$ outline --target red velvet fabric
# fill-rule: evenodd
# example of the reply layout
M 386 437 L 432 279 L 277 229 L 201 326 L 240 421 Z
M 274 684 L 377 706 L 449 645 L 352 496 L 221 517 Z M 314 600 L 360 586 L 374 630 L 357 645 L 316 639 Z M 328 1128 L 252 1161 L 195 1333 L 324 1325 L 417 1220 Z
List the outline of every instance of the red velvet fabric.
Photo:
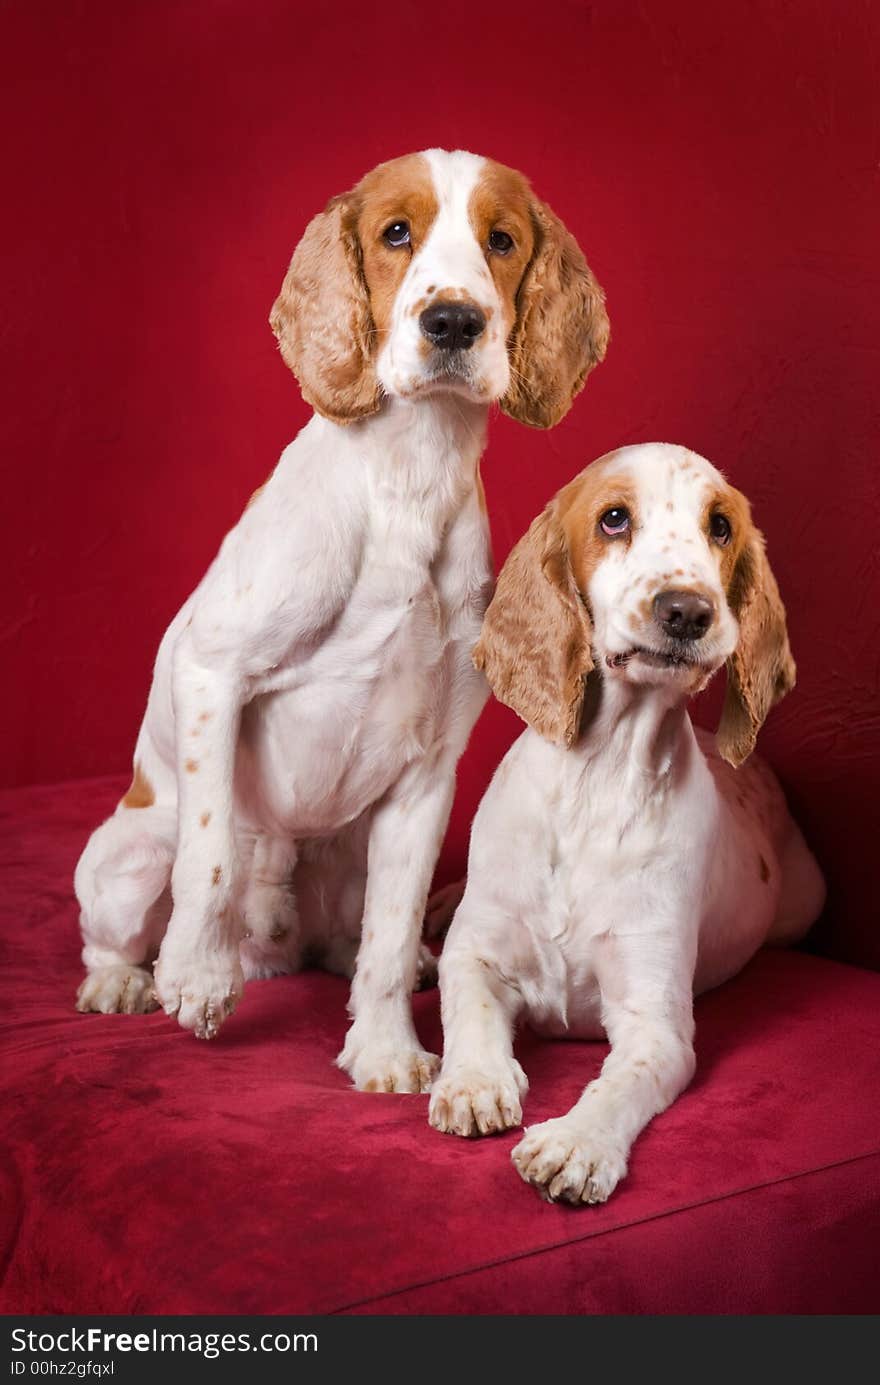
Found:
M 426 1098 L 358 1094 L 333 1064 L 345 1030 L 346 982 L 317 972 L 251 984 L 236 1014 L 212 1045 L 200 1044 L 165 1017 L 78 1016 L 72 1003 L 80 972 L 70 873 L 91 823 L 110 809 L 124 781 L 104 779 L 0 794 L 2 1107 L 5 1119 L 0 1255 L 3 1311 L 18 1312 L 860 1312 L 880 1310 L 876 1261 L 880 1216 L 880 975 L 801 953 L 762 953 L 736 981 L 697 1002 L 699 1071 L 691 1089 L 637 1141 L 628 1178 L 606 1207 L 577 1209 L 544 1205 L 517 1177 L 508 1161 L 514 1135 L 467 1143 L 429 1130 Z M 532 1081 L 526 1119 L 535 1121 L 566 1110 L 603 1059 L 603 1045 L 524 1038 L 518 1050 Z M 440 1040 L 437 994 L 416 997 L 419 1032 L 434 1047 Z
M 598 0 L 591 5 L 516 0 L 482 10 L 467 0 L 382 9 L 353 0 L 308 8 L 285 0 L 152 0 L 149 5 L 12 0 L 4 8 L 0 114 L 6 131 L 2 404 L 4 602 L 0 774 L 3 783 L 70 782 L 2 795 L 2 1237 L 3 1307 L 8 1311 L 256 1311 L 387 1312 L 862 1311 L 879 1308 L 874 1255 L 880 1229 L 880 976 L 806 954 L 768 954 L 698 1007 L 700 1072 L 692 1088 L 637 1143 L 628 1180 L 604 1209 L 544 1207 L 508 1166 L 512 1136 L 466 1145 L 428 1130 L 425 1099 L 357 1095 L 331 1063 L 345 1032 L 345 983 L 318 973 L 253 985 L 216 1044 L 201 1046 L 166 1019 L 77 1016 L 72 1006 L 80 965 L 71 869 L 91 827 L 112 807 L 123 780 L 81 780 L 127 767 L 160 633 L 307 412 L 265 322 L 293 246 L 311 213 L 381 159 L 430 144 L 470 147 L 524 169 L 581 241 L 608 295 L 613 331 L 609 356 L 562 427 L 543 436 L 496 417 L 483 470 L 498 561 L 551 493 L 591 458 L 623 442 L 679 440 L 710 456 L 753 500 L 788 607 L 800 682 L 762 737 L 830 880 L 829 908 L 812 944 L 846 960 L 880 966 L 874 887 L 880 754 L 876 500 L 877 197 L 876 6 L 825 3 Z M 440 874 L 461 872 L 472 811 L 518 722 L 497 704 L 487 708 L 466 755 Z M 562 1111 L 601 1063 L 602 1046 L 523 1040 L 531 1120 Z M 439 1044 L 437 997 L 415 1001 L 424 1040 Z
M 714 459 L 753 500 L 789 610 L 800 686 L 773 718 L 763 739 L 830 878 L 830 906 L 817 943 L 842 958 L 880 965 L 880 935 L 870 910 L 880 757 L 877 534 L 876 379 L 880 313 L 875 274 L 880 231 L 876 67 L 880 9 L 851 0 L 734 0 L 721 8 L 698 0 L 596 0 L 590 4 L 509 0 L 500 8 L 450 0 L 430 9 L 342 0 L 307 6 L 284 0 L 8 1 L 3 10 L 2 126 L 6 132 L 2 397 L 4 608 L 0 639 L 12 675 L 0 683 L 0 783 L 48 782 L 128 768 L 156 647 L 165 626 L 308 411 L 277 353 L 266 319 L 294 245 L 310 215 L 382 158 L 434 144 L 472 148 L 524 169 L 578 237 L 607 292 L 613 331 L 608 357 L 561 428 L 543 435 L 495 418 L 483 470 L 499 562 L 552 492 L 590 459 L 623 442 L 684 442 Z M 446 855 L 447 871 L 462 870 L 469 822 L 490 774 L 519 724 L 495 705 L 487 709 L 464 760 Z

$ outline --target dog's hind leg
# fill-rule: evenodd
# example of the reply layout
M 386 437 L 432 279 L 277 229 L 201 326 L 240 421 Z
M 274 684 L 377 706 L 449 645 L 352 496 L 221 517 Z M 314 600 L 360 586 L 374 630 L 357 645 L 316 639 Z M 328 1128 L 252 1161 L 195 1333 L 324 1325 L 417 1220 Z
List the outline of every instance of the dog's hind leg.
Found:
M 825 902 L 826 888 L 820 869 L 799 828 L 793 820 L 789 820 L 787 833 L 780 855 L 781 880 L 779 900 L 776 915 L 767 938 L 769 944 L 782 946 L 796 943 L 802 939 L 821 914 Z
M 304 948 L 310 962 L 329 972 L 350 978 L 354 975 L 360 941 L 367 878 L 367 847 L 371 813 L 370 809 L 331 838 L 303 842 L 294 878 Z M 415 989 L 424 989 L 436 983 L 436 959 L 423 945 L 419 953 Z
M 169 881 L 176 848 L 176 812 L 173 804 L 152 803 L 147 806 L 128 807 L 124 800 L 113 815 L 93 833 L 77 865 L 74 884 L 81 911 L 80 920 L 84 944 L 81 954 L 88 972 L 77 993 L 77 1010 L 105 1013 L 141 1013 L 155 1008 L 151 963 L 157 953 L 170 913 Z
M 294 879 L 305 945 L 310 961 L 325 970 L 351 978 L 355 969 L 366 886 L 367 849 L 370 810 L 332 837 L 312 840 L 303 844 Z
M 295 884 L 297 849 L 296 842 L 261 832 L 253 836 L 241 909 L 244 925 L 244 937 L 241 947 L 241 958 L 245 979 L 258 979 L 297 970 L 301 963 L 300 929 Z

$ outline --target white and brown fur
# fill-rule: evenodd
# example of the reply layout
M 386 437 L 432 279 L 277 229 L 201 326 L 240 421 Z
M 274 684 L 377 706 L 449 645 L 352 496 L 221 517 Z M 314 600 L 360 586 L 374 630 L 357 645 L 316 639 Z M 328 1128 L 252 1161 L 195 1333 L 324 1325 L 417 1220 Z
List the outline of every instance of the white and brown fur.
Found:
M 531 426 L 548 427 L 561 418 L 605 348 L 608 329 L 601 293 L 574 240 L 519 174 L 469 153 L 434 150 L 381 165 L 309 223 L 271 315 L 282 353 L 315 412 L 221 546 L 219 554 L 162 639 L 136 753 L 134 781 L 112 817 L 94 832 L 75 871 L 87 973 L 77 996 L 80 1010 L 138 1012 L 158 1002 L 186 1028 L 211 1038 L 236 1005 L 245 978 L 298 969 L 307 959 L 352 976 L 351 1026 L 339 1062 L 360 1089 L 412 1092 L 426 1089 L 437 1061 L 418 1044 L 409 997 L 418 975 L 420 923 L 453 792 L 455 767 L 488 691 L 469 656 L 493 587 L 489 535 L 478 470 L 491 403 Z M 477 306 L 486 328 L 468 351 L 439 353 L 419 328 L 424 306 L 449 301 Z M 385 231 L 405 220 L 409 243 L 392 247 Z M 500 255 L 490 247 L 490 234 L 500 228 L 512 242 Z
M 496 693 L 530 724 L 503 759 L 483 799 L 473 826 L 466 891 L 451 926 L 440 965 L 444 1039 L 443 1070 L 431 1093 L 430 1121 L 439 1131 L 475 1136 L 518 1126 L 528 1083 L 513 1053 L 514 1025 L 522 1019 L 544 1034 L 609 1039 L 612 1048 L 600 1072 L 568 1113 L 528 1128 L 511 1154 L 518 1173 L 546 1197 L 580 1204 L 605 1201 L 625 1173 L 631 1144 L 648 1121 L 671 1103 L 691 1079 L 695 1064 L 692 996 L 732 977 L 764 943 L 790 943 L 802 937 L 823 908 L 824 883 L 771 770 L 750 752 L 769 709 L 795 685 L 784 608 L 747 502 L 708 461 L 681 447 L 648 445 L 624 448 L 599 460 L 559 492 L 514 549 L 502 570 L 475 655 Z M 717 739 L 691 726 L 687 702 L 726 662 L 727 694 Z M 706 627 L 692 639 L 673 640 L 658 617 L 658 598 L 698 597 Z M 607 534 L 608 515 L 623 527 Z

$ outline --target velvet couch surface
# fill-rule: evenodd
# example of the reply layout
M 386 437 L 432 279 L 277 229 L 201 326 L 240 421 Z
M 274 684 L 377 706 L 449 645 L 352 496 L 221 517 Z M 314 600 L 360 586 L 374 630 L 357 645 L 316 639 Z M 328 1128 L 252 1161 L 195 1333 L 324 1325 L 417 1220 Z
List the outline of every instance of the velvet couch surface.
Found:
M 436 1133 L 426 1124 L 427 1098 L 356 1093 L 333 1063 L 345 1031 L 346 982 L 315 972 L 250 984 L 239 1009 L 213 1044 L 199 1043 L 161 1013 L 143 1017 L 79 1015 L 72 1006 L 81 966 L 70 872 L 93 820 L 112 806 L 125 781 L 103 779 L 0 794 L 3 875 L 0 1034 L 5 1131 L 2 1170 L 2 1307 L 7 1312 L 329 1313 L 860 1312 L 880 1310 L 880 974 L 800 952 L 763 952 L 736 980 L 697 1001 L 698 1074 L 690 1089 L 636 1142 L 628 1178 L 604 1207 L 576 1209 L 546 1205 L 517 1178 L 508 1158 L 515 1134 L 470 1143 Z M 524 1034 L 518 1050 L 532 1082 L 526 1121 L 562 1113 L 597 1070 L 606 1050 L 602 1044 L 541 1041 Z M 440 1042 L 437 994 L 416 996 L 417 1026 L 430 1046 Z

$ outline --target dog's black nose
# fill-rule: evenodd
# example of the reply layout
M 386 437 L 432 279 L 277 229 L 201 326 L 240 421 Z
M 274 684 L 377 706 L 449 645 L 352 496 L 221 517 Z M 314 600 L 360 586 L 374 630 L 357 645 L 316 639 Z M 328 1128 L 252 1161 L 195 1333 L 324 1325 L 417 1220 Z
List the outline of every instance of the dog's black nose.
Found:
M 420 332 L 437 348 L 443 350 L 469 349 L 486 328 L 486 318 L 482 311 L 472 304 L 446 301 L 439 301 L 423 311 L 419 318 Z
M 670 590 L 656 595 L 653 605 L 655 618 L 667 636 L 673 639 L 693 641 L 703 638 L 712 622 L 714 615 L 714 607 L 708 599 L 696 592 Z

